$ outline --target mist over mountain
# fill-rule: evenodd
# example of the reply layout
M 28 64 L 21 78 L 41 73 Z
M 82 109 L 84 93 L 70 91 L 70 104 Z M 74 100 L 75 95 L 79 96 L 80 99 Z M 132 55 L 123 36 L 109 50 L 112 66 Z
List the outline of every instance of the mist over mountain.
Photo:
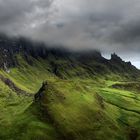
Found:
M 139 43 L 140 45 L 139 38 L 140 36 L 139 31 L 139 10 L 140 2 L 136 0 L 133 1 L 129 0 L 120 0 L 116 1 L 108 0 L 77 0 L 76 2 L 73 0 L 25 0 L 24 2 L 20 0 L 0 0 L 0 31 L 9 35 L 14 36 L 22 36 L 50 44 L 54 47 L 54 45 L 77 50 L 97 49 L 104 53 L 108 55 L 111 53 L 115 52 L 120 55 L 126 60 L 131 60 L 139 68 L 139 54 L 140 50 Z
M 66 78 L 64 75 L 65 72 L 67 76 L 75 76 L 80 75 L 84 77 L 90 76 L 91 75 L 102 74 L 106 74 L 112 72 L 116 72 L 121 74 L 125 76 L 128 73 L 135 78 L 138 72 L 139 74 L 139 70 L 130 63 L 132 62 L 126 62 L 124 61 L 118 56 L 115 53 L 111 55 L 111 59 L 110 60 L 106 59 L 101 55 L 100 51 L 95 50 L 77 51 L 69 50 L 65 48 L 53 47 L 42 43 L 36 42 L 34 42 L 28 39 L 24 38 L 10 38 L 6 36 L 2 35 L 1 34 L 0 41 L 0 59 L 1 57 L 0 67 L 4 69 L 7 69 L 15 67 L 20 66 L 20 62 L 18 62 L 17 55 L 22 55 L 27 62 L 31 65 L 35 65 L 34 64 L 30 57 L 32 57 L 37 60 L 40 58 L 44 59 L 50 66 L 50 71 L 60 78 Z M 70 69 L 72 69 L 76 72 L 72 73 L 70 72 Z M 82 71 L 79 69 L 81 67 Z

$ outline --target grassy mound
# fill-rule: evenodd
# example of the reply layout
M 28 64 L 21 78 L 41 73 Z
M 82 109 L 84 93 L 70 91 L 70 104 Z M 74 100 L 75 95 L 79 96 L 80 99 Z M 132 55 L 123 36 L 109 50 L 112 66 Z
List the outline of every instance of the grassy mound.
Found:
M 91 81 L 85 81 L 79 80 L 77 81 L 57 81 L 52 83 L 50 82 L 43 86 L 36 96 L 36 101 L 41 110 L 45 116 L 51 118 L 52 125 L 54 126 L 65 139 L 76 140 L 96 140 L 108 139 L 113 140 L 122 139 L 134 139 L 139 138 L 140 130 L 139 132 L 140 121 L 139 123 L 140 115 L 140 99 L 139 101 L 140 96 L 134 93 L 130 92 L 125 92 L 121 90 L 117 90 L 109 88 L 103 88 L 95 86 L 95 83 Z

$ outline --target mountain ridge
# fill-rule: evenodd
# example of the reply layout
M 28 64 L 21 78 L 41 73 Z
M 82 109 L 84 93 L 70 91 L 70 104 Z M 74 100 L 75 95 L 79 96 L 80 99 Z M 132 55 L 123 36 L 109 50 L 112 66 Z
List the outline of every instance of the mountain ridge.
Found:
M 23 38 L 14 39 L 10 39 L 6 37 L 2 38 L 1 36 L 0 41 L 0 67 L 6 71 L 10 73 L 9 69 L 13 67 L 13 68 L 19 66 L 21 62 L 18 62 L 17 55 L 21 55 L 27 62 L 29 65 L 33 65 L 32 57 L 37 60 L 42 59 L 48 63 L 50 67 L 51 73 L 52 73 L 61 78 L 72 77 L 78 75 L 78 71 L 79 71 L 79 75 L 83 75 L 85 77 L 98 74 L 115 73 L 121 73 L 125 75 L 126 73 L 130 75 L 133 77 L 137 78 L 137 73 L 139 73 L 139 70 L 129 62 L 127 62 L 123 61 L 120 57 L 115 54 L 111 54 L 111 59 L 109 60 L 104 58 L 99 51 L 94 50 L 88 51 L 71 51 L 71 50 L 55 48 L 47 47 L 43 44 L 39 43 L 35 43 L 30 40 Z M 73 73 L 69 72 L 69 68 L 73 69 Z M 80 70 L 81 71 L 85 72 L 80 74 Z M 63 73 L 67 73 L 65 77 Z

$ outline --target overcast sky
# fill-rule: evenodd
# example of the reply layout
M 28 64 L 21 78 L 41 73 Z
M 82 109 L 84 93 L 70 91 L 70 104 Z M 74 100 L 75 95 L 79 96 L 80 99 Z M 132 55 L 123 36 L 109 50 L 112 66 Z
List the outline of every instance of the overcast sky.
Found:
M 62 45 L 69 48 L 76 49 L 90 49 L 88 48 L 98 49 L 102 51 L 104 55 L 108 57 L 110 53 L 115 52 L 119 54 L 123 59 L 133 61 L 131 62 L 140 68 L 140 4 L 140 0 L 0 0 L 0 31 L 12 35 L 22 35 L 38 40 L 53 44 Z

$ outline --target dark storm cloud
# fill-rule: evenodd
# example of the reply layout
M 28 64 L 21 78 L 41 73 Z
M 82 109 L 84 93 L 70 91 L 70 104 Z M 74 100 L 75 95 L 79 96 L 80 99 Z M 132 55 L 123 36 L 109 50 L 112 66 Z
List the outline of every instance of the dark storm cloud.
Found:
M 117 52 L 121 54 L 127 58 L 126 54 L 137 54 L 140 50 L 140 1 L 138 0 L 101 0 L 23 0 L 0 0 L 0 31 L 2 31 L 12 35 L 22 35 L 38 40 L 44 41 L 48 43 L 55 44 L 60 44 L 64 46 L 69 47 L 73 49 L 86 49 L 88 48 L 99 49 L 104 52 Z
M 136 21 L 132 21 L 132 24 L 131 22 L 129 23 L 120 25 L 119 29 L 113 32 L 112 35 L 111 39 L 115 42 L 118 43 L 116 42 L 126 43 L 130 43 L 139 41 L 140 37 L 140 20 Z
M 18 34 L 23 34 L 25 28 L 26 30 L 27 26 L 30 26 L 30 24 L 34 24 L 34 22 L 39 20 L 42 18 L 44 18 L 42 13 L 41 12 L 43 13 L 44 10 L 44 14 L 47 15 L 47 11 L 46 8 L 48 8 L 51 4 L 54 1 L 36 0 L 23 0 L 25 1 L 19 0 L 0 0 L 0 29 L 1 31 L 6 32 L 13 35 Z

